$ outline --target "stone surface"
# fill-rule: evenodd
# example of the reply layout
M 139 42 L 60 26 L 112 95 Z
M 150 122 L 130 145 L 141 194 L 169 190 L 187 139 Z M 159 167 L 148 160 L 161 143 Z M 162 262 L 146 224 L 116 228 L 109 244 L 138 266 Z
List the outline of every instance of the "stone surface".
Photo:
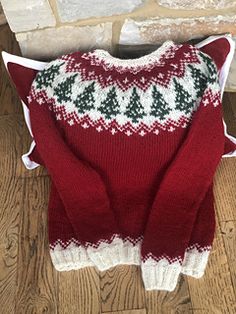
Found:
M 102 48 L 110 50 L 112 37 L 112 23 L 103 23 L 95 26 L 83 26 L 79 27 L 69 26 L 65 26 L 57 28 L 52 28 L 30 32 L 16 34 L 16 37 L 19 42 L 23 56 L 40 60 L 49 60 L 66 53 L 74 52 L 79 50 L 84 51 L 94 48 Z
M 26 0 L 22 1 L 16 0 L 1 0 L 2 5 L 9 24 L 12 31 L 15 32 L 27 31 L 29 30 L 38 29 L 51 26 L 55 26 L 56 22 L 50 6 L 47 0 Z
M 118 42 L 122 45 L 158 45 L 169 39 L 179 42 L 183 42 L 195 38 L 202 38 L 211 35 L 230 33 L 236 34 L 236 15 L 230 16 L 220 16 L 200 18 L 193 18 L 159 19 L 158 18 L 141 21 L 135 21 L 131 19 L 126 20 L 121 30 L 120 41 Z M 236 51 L 235 56 L 231 65 L 229 76 L 226 85 L 226 90 L 231 91 L 236 91 Z M 236 43 L 236 37 L 234 37 L 235 41 Z
M 218 9 L 222 9 L 236 6 L 236 1 L 232 0 L 199 0 L 195 1 L 189 0 L 157 0 L 158 3 L 163 6 L 173 9 L 185 9 L 189 10 L 198 9 L 207 9 L 211 8 Z
M 57 0 L 57 3 L 59 16 L 62 22 L 70 22 L 78 20 L 92 17 L 109 16 L 122 14 L 130 12 L 141 5 L 146 1 L 144 0 L 118 0 L 120 1 L 109 0 Z
M 157 44 L 170 39 L 177 42 L 181 42 L 196 38 L 201 38 L 210 35 L 229 33 L 236 34 L 236 15 L 222 16 L 214 16 L 195 18 L 156 18 L 146 19 L 142 21 L 135 21 L 131 19 L 126 19 L 121 30 L 120 40 L 120 44 Z

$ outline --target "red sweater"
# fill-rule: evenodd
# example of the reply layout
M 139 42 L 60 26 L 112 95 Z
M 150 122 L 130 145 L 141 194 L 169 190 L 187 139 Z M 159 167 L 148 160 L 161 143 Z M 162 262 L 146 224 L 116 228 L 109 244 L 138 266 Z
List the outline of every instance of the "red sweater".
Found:
M 104 270 L 119 264 L 132 264 L 141 265 L 144 284 L 146 289 L 174 290 L 180 272 L 196 277 L 203 275 L 214 236 L 215 222 L 212 187 L 213 176 L 224 150 L 225 141 L 223 128 L 221 98 L 216 65 L 208 55 L 191 45 L 179 45 L 167 41 L 163 46 L 152 53 L 138 59 L 122 60 L 113 57 L 106 51 L 97 49 L 86 53 L 79 52 L 63 56 L 49 63 L 44 70 L 39 72 L 34 81 L 28 98 L 32 130 L 37 149 L 31 155 L 31 159 L 45 166 L 52 179 L 48 216 L 50 251 L 53 263 L 57 270 L 68 270 L 91 266 Z

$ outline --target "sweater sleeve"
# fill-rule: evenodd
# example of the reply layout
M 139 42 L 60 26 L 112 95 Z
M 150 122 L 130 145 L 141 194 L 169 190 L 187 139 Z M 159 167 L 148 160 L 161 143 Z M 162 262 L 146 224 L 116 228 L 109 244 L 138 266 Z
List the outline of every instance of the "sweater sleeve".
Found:
M 212 244 L 214 239 L 216 222 L 215 217 L 214 201 L 213 186 L 213 182 L 209 188 L 204 198 L 199 207 L 192 231 L 190 241 L 185 251 L 183 263 L 182 264 L 181 273 L 192 277 L 199 278 L 203 276 L 207 265 L 208 259 L 212 246 Z
M 98 268 L 103 270 L 113 265 L 101 263 L 97 260 L 100 259 L 97 249 L 102 255 L 102 251 L 99 247 L 102 241 L 105 254 L 110 254 L 104 243 L 110 243 L 119 233 L 116 220 L 110 207 L 110 204 L 106 188 L 99 173 L 84 161 L 79 159 L 69 148 L 57 126 L 52 112 L 46 103 L 39 104 L 33 97 L 29 104 L 30 115 L 33 135 L 36 143 L 38 152 L 54 183 L 66 210 L 67 214 L 75 233 L 82 243 L 87 249 L 91 259 L 93 260 Z
M 211 184 L 217 166 L 221 159 L 224 149 L 224 134 L 222 118 L 222 107 L 219 92 L 212 98 L 212 94 L 206 91 L 199 105 L 198 109 L 193 116 L 192 122 L 186 138 L 173 161 L 169 167 L 165 176 L 155 197 L 149 216 L 144 235 L 144 238 L 141 250 L 142 260 L 142 273 L 145 286 L 148 290 L 156 289 L 173 291 L 177 283 L 178 276 L 181 271 L 181 265 L 183 261 L 184 253 L 189 243 L 193 227 L 199 207 Z
M 50 250 L 50 254 L 52 262 L 57 271 L 66 271 L 80 269 L 86 267 L 95 266 L 95 265 L 88 256 L 86 249 L 80 244 L 77 236 L 74 231 L 66 212 L 62 201 L 52 180 L 51 182 L 50 191 L 48 206 L 48 235 Z

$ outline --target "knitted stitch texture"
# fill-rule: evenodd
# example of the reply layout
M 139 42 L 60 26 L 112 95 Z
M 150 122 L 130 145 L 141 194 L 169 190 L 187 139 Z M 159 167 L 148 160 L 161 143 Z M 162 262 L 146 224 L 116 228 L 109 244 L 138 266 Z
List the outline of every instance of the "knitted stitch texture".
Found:
M 222 119 L 222 109 L 217 69 L 216 65 L 210 57 L 192 45 L 175 43 L 169 40 L 152 53 L 136 59 L 124 60 L 113 57 L 106 51 L 98 49 L 88 52 L 77 52 L 63 56 L 49 63 L 44 70 L 39 72 L 32 85 L 28 100 L 33 134 L 41 160 L 50 174 L 52 182 L 49 204 L 49 230 L 50 252 L 54 266 L 59 270 L 69 270 L 96 265 L 100 271 L 121 264 L 132 264 L 141 265 L 143 281 L 146 289 L 173 290 L 181 272 L 198 278 L 203 275 L 213 239 L 215 227 L 212 187 L 213 176 L 223 153 L 225 140 Z

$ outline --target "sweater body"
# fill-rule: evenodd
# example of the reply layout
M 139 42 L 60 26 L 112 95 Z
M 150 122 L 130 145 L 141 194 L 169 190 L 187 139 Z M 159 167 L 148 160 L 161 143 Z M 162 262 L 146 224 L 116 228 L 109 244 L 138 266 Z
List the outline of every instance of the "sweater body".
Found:
M 175 155 L 185 135 L 188 130 L 182 128 L 177 131 L 175 135 L 162 133 L 158 138 L 153 134 L 149 134 L 144 138 L 136 134 L 130 138 L 121 133 L 114 136 L 105 131 L 102 135 L 92 128 L 86 131 L 75 128 L 68 128 L 66 125 L 65 139 L 69 144 L 76 156 L 80 159 L 85 161 L 100 174 L 107 189 L 108 195 L 111 202 L 111 206 L 122 232 L 123 236 L 129 236 L 135 239 L 143 235 L 144 230 L 147 218 L 157 190 L 161 182 L 165 172 Z
M 220 93 L 216 66 L 210 57 L 190 45 L 178 45 L 171 42 L 167 42 L 158 49 L 149 55 L 133 60 L 122 60 L 112 57 L 109 53 L 99 49 L 86 53 L 79 52 L 63 56 L 49 63 L 43 71 L 39 73 L 33 83 L 29 97 L 29 105 L 33 134 L 41 157 L 52 179 L 52 185 L 49 203 L 49 238 L 52 260 L 57 270 L 69 270 L 95 265 L 101 270 L 120 264 L 134 264 L 141 265 L 146 289 L 156 289 L 173 290 L 180 272 L 199 277 L 205 267 L 213 239 L 215 226 L 213 206 L 212 187 L 213 175 L 223 153 L 224 139 Z M 209 222 L 211 227 L 206 232 Z M 205 237 L 201 239 L 204 229 Z

